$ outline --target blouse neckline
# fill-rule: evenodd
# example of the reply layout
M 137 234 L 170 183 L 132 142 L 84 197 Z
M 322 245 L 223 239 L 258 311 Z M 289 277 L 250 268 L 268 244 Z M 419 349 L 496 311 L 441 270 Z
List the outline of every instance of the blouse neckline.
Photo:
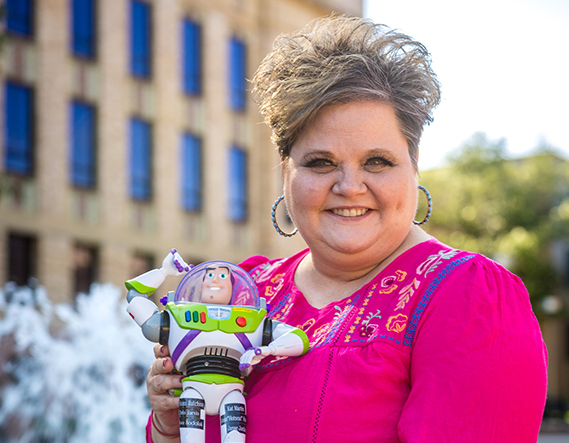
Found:
M 368 289 L 382 280 L 389 272 L 393 273 L 392 269 L 398 266 L 399 262 L 403 260 L 409 255 L 413 253 L 417 253 L 417 250 L 433 243 L 441 244 L 436 238 L 432 237 L 417 244 L 403 252 L 398 256 L 375 276 L 372 280 L 364 285 L 348 296 L 340 300 L 333 301 L 329 303 L 321 308 L 316 308 L 309 303 L 303 293 L 299 290 L 294 282 L 294 278 L 297 268 L 301 261 L 309 252 L 309 247 L 292 256 L 292 261 L 289 268 L 291 272 L 287 272 L 286 279 L 281 291 L 288 289 L 290 292 L 295 294 L 295 303 L 301 304 L 303 309 L 315 313 L 321 312 L 338 307 L 342 308 L 345 304 L 359 293 L 366 293 Z

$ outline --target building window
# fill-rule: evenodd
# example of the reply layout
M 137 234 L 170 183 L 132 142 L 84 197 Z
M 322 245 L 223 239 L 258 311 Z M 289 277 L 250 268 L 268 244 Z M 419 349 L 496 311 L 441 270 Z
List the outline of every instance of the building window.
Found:
M 6 170 L 13 173 L 27 175 L 33 173 L 33 127 L 32 92 L 30 88 L 8 82 L 5 89 L 5 106 L 6 138 L 5 140 Z
M 195 136 L 190 134 L 184 134 L 182 137 L 182 170 L 181 174 L 182 180 L 182 205 L 184 209 L 188 211 L 197 212 L 202 209 L 202 155 L 201 140 Z
M 71 105 L 71 162 L 71 180 L 73 185 L 82 188 L 93 188 L 96 184 L 96 123 L 95 110 L 93 106 L 85 103 L 74 101 Z
M 144 2 L 133 0 L 131 3 L 131 72 L 133 76 L 145 79 L 150 77 L 151 73 L 151 14 L 150 5 Z
M 133 277 L 141 275 L 155 268 L 155 261 L 153 255 L 141 252 L 138 252 L 133 255 L 130 268 L 129 275 L 133 276 Z
M 28 285 L 30 279 L 36 276 L 36 238 L 29 236 L 14 234 L 9 234 L 8 239 L 8 281 L 14 282 L 17 286 L 23 286 Z
M 5 6 L 6 12 L 6 27 L 8 32 L 24 36 L 31 36 L 33 32 L 33 4 L 32 0 L 6 0 Z
M 149 200 L 151 196 L 151 182 L 152 184 L 151 163 L 152 154 L 151 145 L 151 124 L 138 118 L 133 118 L 130 125 L 131 149 L 130 166 L 131 164 L 131 197 L 136 200 Z
M 96 247 L 89 246 L 84 244 L 79 243 L 75 245 L 73 253 L 74 275 L 74 293 L 77 294 L 82 293 L 89 294 L 91 285 L 98 280 L 98 251 Z
M 95 43 L 96 39 L 95 14 L 95 0 L 72 0 L 72 11 L 71 15 L 72 21 L 71 31 L 72 39 L 72 50 L 74 55 L 78 57 L 90 59 L 95 58 Z
M 246 104 L 246 51 L 245 44 L 240 40 L 234 37 L 230 41 L 229 77 L 230 99 L 231 108 L 235 111 L 241 111 L 245 110 Z
M 186 18 L 182 23 L 183 44 L 182 65 L 182 73 L 183 89 L 186 94 L 195 95 L 200 94 L 201 90 L 201 29 L 198 24 Z
M 230 220 L 234 222 L 242 222 L 246 221 L 247 215 L 247 157 L 246 153 L 243 149 L 234 146 L 229 151 L 229 169 L 228 192 L 229 199 L 228 203 L 229 215 Z

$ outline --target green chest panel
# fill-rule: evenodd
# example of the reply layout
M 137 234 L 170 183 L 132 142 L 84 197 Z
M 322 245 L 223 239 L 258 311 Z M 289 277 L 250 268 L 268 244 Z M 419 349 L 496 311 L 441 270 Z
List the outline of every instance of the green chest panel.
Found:
M 192 303 L 183 303 L 177 304 L 173 302 L 169 302 L 165 308 L 171 315 L 179 326 L 184 329 L 200 330 L 205 332 L 209 332 L 217 330 L 227 333 L 253 333 L 265 318 L 266 314 L 266 309 L 257 309 L 238 306 L 211 305 Z

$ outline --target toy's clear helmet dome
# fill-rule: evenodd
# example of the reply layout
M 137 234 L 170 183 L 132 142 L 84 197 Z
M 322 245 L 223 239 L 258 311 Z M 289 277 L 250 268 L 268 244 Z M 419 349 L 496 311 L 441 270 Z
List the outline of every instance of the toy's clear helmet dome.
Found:
M 174 302 L 210 303 L 207 299 L 202 300 L 202 293 L 207 292 L 207 281 L 213 278 L 223 279 L 225 283 L 230 283 L 231 293 L 230 300 L 222 304 L 245 306 L 260 308 L 260 300 L 255 283 L 247 272 L 238 266 L 232 263 L 223 261 L 209 261 L 200 264 L 187 273 L 180 282 L 175 292 L 174 298 Z

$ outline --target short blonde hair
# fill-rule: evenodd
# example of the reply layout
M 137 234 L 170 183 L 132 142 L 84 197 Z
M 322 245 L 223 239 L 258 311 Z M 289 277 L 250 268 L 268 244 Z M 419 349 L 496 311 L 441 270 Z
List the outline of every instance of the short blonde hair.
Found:
M 440 102 L 440 85 L 431 67 L 430 54 L 424 46 L 408 36 L 362 18 L 333 15 L 315 20 L 302 29 L 292 34 L 283 34 L 276 38 L 272 51 L 264 58 L 253 79 L 254 91 L 259 101 L 260 110 L 273 133 L 272 138 L 283 161 L 287 159 L 293 146 L 307 126 L 324 106 L 361 100 L 387 101 L 394 109 L 402 132 L 407 141 L 411 159 L 417 171 L 418 146 L 424 125 L 432 121 L 432 110 Z

